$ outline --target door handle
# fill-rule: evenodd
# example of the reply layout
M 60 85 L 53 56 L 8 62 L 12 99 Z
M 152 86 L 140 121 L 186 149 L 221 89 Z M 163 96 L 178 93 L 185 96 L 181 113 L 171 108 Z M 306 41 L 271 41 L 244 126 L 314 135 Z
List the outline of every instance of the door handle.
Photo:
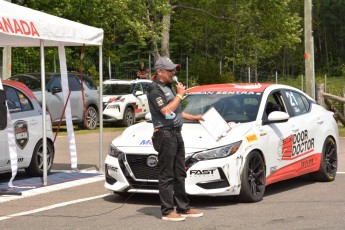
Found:
M 319 120 L 318 119 L 317 124 L 323 124 L 325 122 L 323 120 Z
M 293 128 L 292 131 L 296 133 L 297 132 L 299 131 L 299 128 Z

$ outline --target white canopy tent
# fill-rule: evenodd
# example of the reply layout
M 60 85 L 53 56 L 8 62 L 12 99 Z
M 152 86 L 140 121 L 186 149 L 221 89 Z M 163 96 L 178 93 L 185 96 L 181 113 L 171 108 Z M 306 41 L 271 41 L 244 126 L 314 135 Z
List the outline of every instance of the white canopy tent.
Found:
M 99 59 L 100 105 L 102 105 L 102 84 L 103 78 L 102 53 L 103 29 L 96 28 L 54 16 L 14 4 L 0 0 L 0 47 L 40 47 L 41 59 L 42 103 L 42 108 L 43 112 L 42 116 L 43 126 L 42 130 L 43 134 L 44 158 L 46 164 L 46 151 L 47 147 L 46 136 L 46 126 L 45 87 L 45 69 L 44 46 L 55 46 L 59 47 L 59 51 L 64 50 L 64 46 L 99 46 Z M 100 124 L 100 130 L 99 159 L 100 169 L 102 172 L 102 159 L 103 125 L 102 110 L 100 106 L 99 112 Z M 45 163 L 45 170 L 43 180 L 45 186 L 47 183 L 47 167 Z M 67 76 L 67 70 L 61 70 L 62 77 Z M 60 57 L 60 62 L 62 61 Z

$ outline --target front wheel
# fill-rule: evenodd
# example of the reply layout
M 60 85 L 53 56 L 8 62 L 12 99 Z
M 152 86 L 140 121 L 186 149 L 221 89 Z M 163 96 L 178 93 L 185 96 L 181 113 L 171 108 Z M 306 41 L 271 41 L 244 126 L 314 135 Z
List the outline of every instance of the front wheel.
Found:
M 309 174 L 309 176 L 312 180 L 322 182 L 326 182 L 333 181 L 335 178 L 337 170 L 337 166 L 338 162 L 337 157 L 337 150 L 335 141 L 330 137 L 328 137 L 325 141 L 323 147 L 320 165 L 320 169 L 317 171 Z
M 262 200 L 265 190 L 265 181 L 266 177 L 265 172 L 265 164 L 263 159 L 259 152 L 253 151 L 247 156 L 243 170 L 241 176 L 241 189 L 239 197 L 238 197 L 240 201 L 247 202 L 257 202 Z
M 94 107 L 90 106 L 89 106 L 86 111 L 86 119 L 84 119 L 83 126 L 85 128 L 92 130 L 96 129 L 98 121 L 98 116 L 97 111 Z
M 133 110 L 130 108 L 126 108 L 123 118 L 123 125 L 128 127 L 134 124 L 134 121 L 135 119 Z
M 30 164 L 28 168 L 25 168 L 26 173 L 31 176 L 38 176 L 42 177 L 43 175 L 43 142 L 41 139 L 36 145 L 33 152 Z M 47 142 L 47 172 L 48 174 L 51 170 L 53 165 L 54 155 L 54 149 L 52 145 L 53 144 L 48 141 Z

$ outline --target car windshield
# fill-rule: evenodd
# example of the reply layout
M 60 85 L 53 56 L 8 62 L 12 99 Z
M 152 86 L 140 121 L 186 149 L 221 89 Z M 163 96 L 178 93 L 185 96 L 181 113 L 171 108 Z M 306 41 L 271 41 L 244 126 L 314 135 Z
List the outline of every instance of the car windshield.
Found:
M 124 95 L 131 94 L 133 89 L 133 84 L 103 84 L 103 95 Z
M 228 122 L 241 122 L 241 123 L 253 121 L 256 119 L 258 111 L 261 98 L 261 94 L 250 93 L 246 94 L 220 94 L 216 92 L 215 93 L 201 94 L 189 94 L 182 102 L 182 107 L 184 112 L 194 115 L 203 114 L 208 111 L 213 106 L 223 118 Z M 184 122 L 190 122 L 185 120 Z

